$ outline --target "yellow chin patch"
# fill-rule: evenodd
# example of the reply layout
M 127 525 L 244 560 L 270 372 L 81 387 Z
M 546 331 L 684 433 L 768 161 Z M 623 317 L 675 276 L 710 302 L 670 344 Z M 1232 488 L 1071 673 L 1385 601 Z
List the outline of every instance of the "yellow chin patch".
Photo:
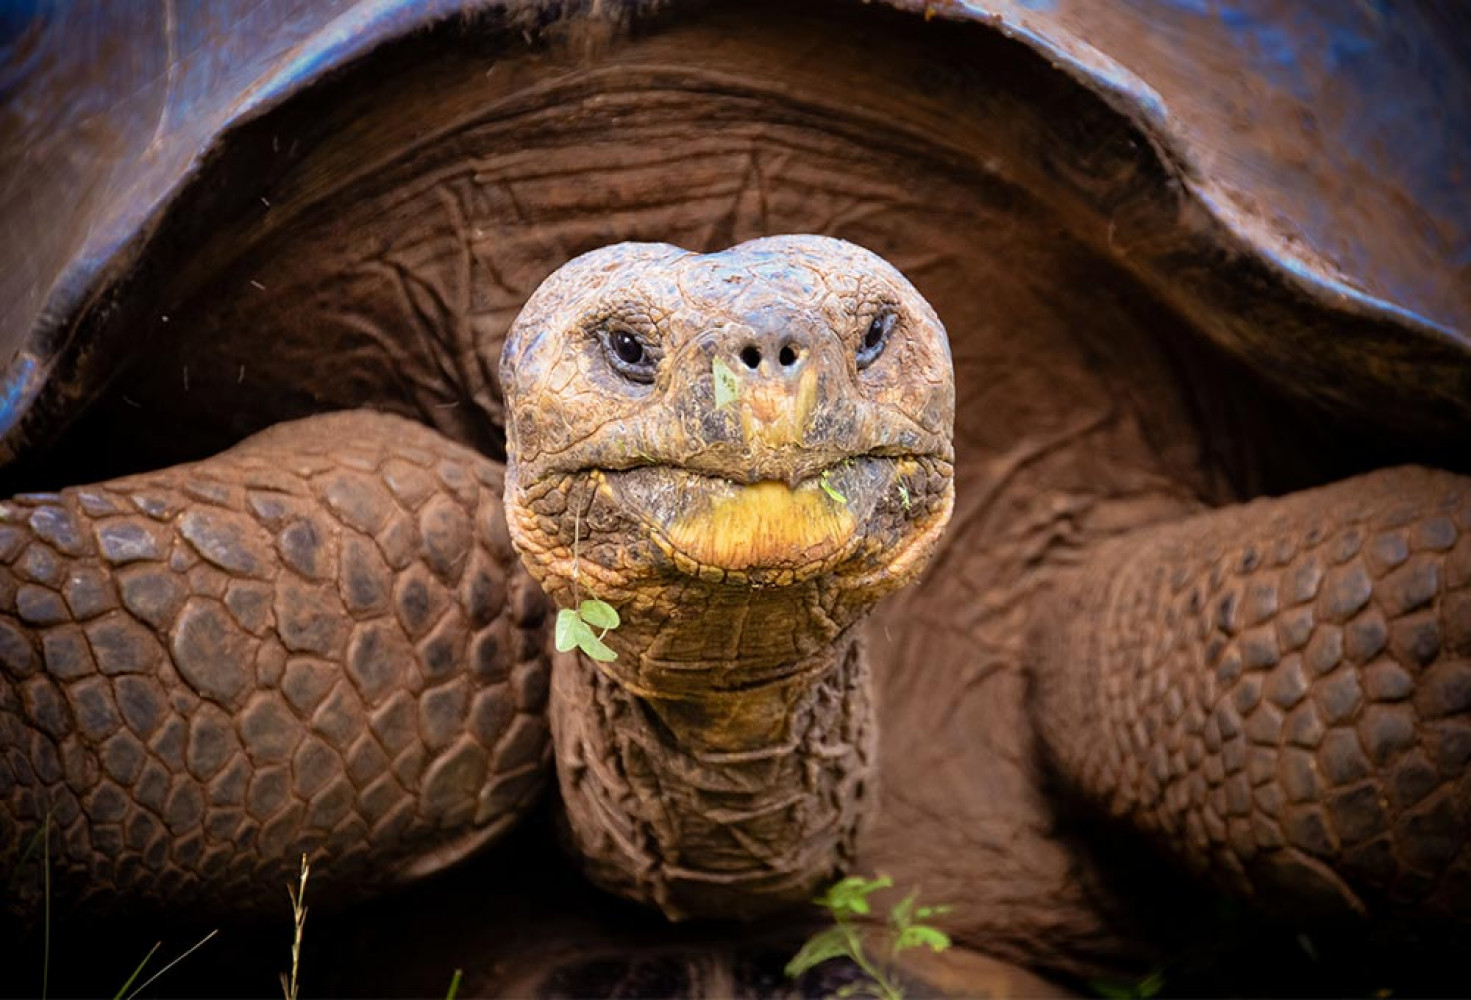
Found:
M 847 508 L 810 482 L 795 490 L 780 482 L 762 482 L 747 486 L 735 486 L 729 495 L 713 497 L 708 506 L 680 517 L 668 528 L 667 538 L 676 549 L 703 565 L 736 571 L 764 567 L 807 565 L 822 559 L 851 539 L 857 521 Z

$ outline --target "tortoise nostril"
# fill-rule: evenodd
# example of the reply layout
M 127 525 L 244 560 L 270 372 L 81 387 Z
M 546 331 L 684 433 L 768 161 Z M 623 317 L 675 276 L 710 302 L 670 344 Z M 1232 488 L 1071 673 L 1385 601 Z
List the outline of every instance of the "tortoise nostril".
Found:
M 783 345 L 780 351 L 778 359 L 781 366 L 790 368 L 799 361 L 800 354 L 792 344 L 788 343 Z
M 758 368 L 761 362 L 761 351 L 755 344 L 748 344 L 741 351 L 739 356 L 742 363 L 750 369 L 754 370 Z

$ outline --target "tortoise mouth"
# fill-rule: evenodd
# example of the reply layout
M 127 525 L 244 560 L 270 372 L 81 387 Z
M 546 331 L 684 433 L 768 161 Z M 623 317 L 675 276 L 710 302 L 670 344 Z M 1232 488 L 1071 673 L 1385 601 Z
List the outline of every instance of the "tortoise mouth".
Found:
M 950 466 L 934 456 L 869 454 L 844 458 L 792 483 L 773 479 L 744 482 L 675 464 L 651 464 L 620 470 L 590 469 L 626 512 L 641 523 L 656 546 L 666 554 L 680 572 L 714 582 L 725 581 L 764 586 L 785 586 L 829 571 L 865 552 L 879 557 L 903 548 L 907 537 L 927 528 L 950 485 Z

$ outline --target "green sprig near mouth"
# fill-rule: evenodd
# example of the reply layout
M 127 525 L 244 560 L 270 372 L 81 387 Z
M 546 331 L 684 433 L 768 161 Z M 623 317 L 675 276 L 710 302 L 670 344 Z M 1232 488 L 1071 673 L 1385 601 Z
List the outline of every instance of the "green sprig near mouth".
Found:
M 617 628 L 620 623 L 619 615 L 612 606 L 598 599 L 585 599 L 575 608 L 565 608 L 558 611 L 555 626 L 555 644 L 558 651 L 567 652 L 577 648 L 598 662 L 611 662 L 617 659 L 617 654 L 602 641 L 607 632 Z M 600 633 L 594 635 L 594 628 L 601 629 Z
M 828 496 L 838 503 L 846 505 L 848 502 L 847 497 L 838 490 L 830 481 L 831 469 L 823 471 L 819 478 L 819 486 Z

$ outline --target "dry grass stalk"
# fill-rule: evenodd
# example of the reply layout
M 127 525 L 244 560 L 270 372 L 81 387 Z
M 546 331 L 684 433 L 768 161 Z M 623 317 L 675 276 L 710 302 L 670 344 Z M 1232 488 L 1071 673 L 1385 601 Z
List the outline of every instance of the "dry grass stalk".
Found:
M 304 897 L 310 869 L 307 855 L 302 853 L 299 884 L 295 887 L 288 884 L 287 889 L 292 905 L 294 920 L 294 931 L 291 952 L 291 967 L 290 974 L 282 973 L 280 978 L 285 1000 L 298 1000 L 298 980 L 300 952 L 307 910 L 304 904 Z

